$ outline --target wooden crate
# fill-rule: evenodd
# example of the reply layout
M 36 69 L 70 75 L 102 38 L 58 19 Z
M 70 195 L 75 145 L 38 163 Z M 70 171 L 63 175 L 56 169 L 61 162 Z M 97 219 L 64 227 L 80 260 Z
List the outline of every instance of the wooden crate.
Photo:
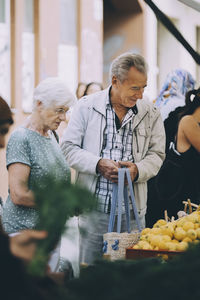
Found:
M 126 259 L 139 259 L 153 257 L 158 257 L 160 256 L 166 258 L 170 258 L 178 254 L 182 254 L 184 252 L 179 251 L 175 251 L 159 250 L 148 250 L 138 249 L 134 249 L 130 247 L 126 249 Z

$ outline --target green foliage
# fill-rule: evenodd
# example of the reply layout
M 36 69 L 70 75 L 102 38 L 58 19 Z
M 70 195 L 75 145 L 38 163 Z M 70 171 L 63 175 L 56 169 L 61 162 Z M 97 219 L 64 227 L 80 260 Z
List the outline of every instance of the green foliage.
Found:
M 77 186 L 73 185 L 66 181 L 62 180 L 55 180 L 55 178 L 51 176 L 46 176 L 39 184 L 35 184 L 34 191 L 36 205 L 38 213 L 38 221 L 36 229 L 41 230 L 45 230 L 49 233 L 47 238 L 38 242 L 37 251 L 30 265 L 29 270 L 32 275 L 40 276 L 44 276 L 47 262 L 49 258 L 49 254 L 55 247 L 65 229 L 66 221 L 71 217 L 93 209 L 96 205 L 96 201 L 89 191 Z
M 160 299 L 164 300 L 171 299 L 191 300 L 200 299 L 200 289 L 199 285 L 200 269 L 200 245 L 196 245 L 184 253 L 173 258 L 167 262 L 163 262 L 160 258 L 151 258 L 139 260 L 128 260 L 112 262 L 106 261 L 97 261 L 95 265 L 81 270 L 80 278 L 73 280 L 68 283 L 68 300 L 122 300 L 120 299 L 127 300 L 133 299 L 140 300 Z

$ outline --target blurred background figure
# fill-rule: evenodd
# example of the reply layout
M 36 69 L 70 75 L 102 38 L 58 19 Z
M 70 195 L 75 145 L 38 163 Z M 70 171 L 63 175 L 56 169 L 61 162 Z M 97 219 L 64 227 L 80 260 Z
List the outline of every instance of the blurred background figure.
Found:
M 181 69 L 178 69 L 174 70 L 168 74 L 160 92 L 158 97 L 155 102 L 155 105 L 160 108 L 160 110 L 163 121 L 167 118 L 170 112 L 175 110 L 177 107 L 184 106 L 185 104 L 185 96 L 187 92 L 188 91 L 194 88 L 195 81 L 192 76 L 188 71 Z
M 10 126 L 11 125 L 13 124 L 13 120 L 11 111 L 6 101 L 1 97 L 0 98 L 0 148 L 4 148 L 5 146 L 5 142 L 6 134 L 8 133 Z
M 100 83 L 96 82 L 91 82 L 87 84 L 85 88 L 85 90 L 83 94 L 83 96 L 89 95 L 99 91 L 103 90 L 103 87 Z
M 79 82 L 77 87 L 76 92 L 77 99 L 80 99 L 84 94 L 86 88 L 86 84 L 82 82 Z
M 169 146 L 171 141 L 173 141 L 177 128 L 178 117 L 178 113 L 181 112 L 182 108 L 185 104 L 185 96 L 188 91 L 194 89 L 195 81 L 192 76 L 188 71 L 181 69 L 176 69 L 168 74 L 161 90 L 158 97 L 155 102 L 155 105 L 160 108 L 161 115 L 163 119 L 165 128 L 166 138 L 166 153 L 168 153 Z

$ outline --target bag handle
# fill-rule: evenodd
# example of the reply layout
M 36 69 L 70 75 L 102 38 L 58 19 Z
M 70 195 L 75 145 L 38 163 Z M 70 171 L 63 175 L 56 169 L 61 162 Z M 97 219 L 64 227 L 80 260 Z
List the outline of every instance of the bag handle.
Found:
M 128 182 L 129 188 L 131 199 L 132 204 L 133 208 L 136 221 L 138 228 L 139 232 L 140 231 L 142 230 L 140 221 L 139 216 L 137 209 L 134 195 L 132 182 L 131 179 L 130 172 L 128 168 L 126 168 L 126 174 Z
M 117 205 L 117 198 L 118 200 L 118 206 L 117 227 L 117 232 L 120 233 L 121 231 L 122 206 L 122 203 L 124 199 L 125 206 L 126 220 L 127 230 L 130 234 L 130 213 L 129 202 L 128 191 L 127 186 L 124 186 L 124 182 L 125 174 L 126 174 L 128 182 L 128 184 L 130 192 L 131 200 L 133 208 L 136 221 L 139 231 L 141 231 L 141 226 L 137 209 L 134 196 L 132 183 L 129 169 L 127 168 L 119 168 L 118 171 L 118 184 L 113 183 L 113 191 L 112 196 L 111 209 L 108 227 L 108 232 L 113 232 L 114 226 L 116 209 Z

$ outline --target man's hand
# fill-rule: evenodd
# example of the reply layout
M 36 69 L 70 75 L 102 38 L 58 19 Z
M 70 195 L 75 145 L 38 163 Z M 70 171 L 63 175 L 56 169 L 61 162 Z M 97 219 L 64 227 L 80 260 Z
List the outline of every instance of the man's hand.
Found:
M 36 246 L 36 241 L 39 240 L 43 239 L 47 237 L 47 232 L 45 231 L 27 230 L 25 230 L 14 236 L 10 237 L 10 249 L 13 255 L 17 256 L 17 257 L 26 261 L 30 261 L 32 258 L 35 252 Z
M 97 171 L 104 177 L 108 180 L 112 181 L 117 183 L 118 181 L 118 163 L 112 160 L 106 159 L 100 159 L 97 165 Z
M 119 161 L 119 163 L 118 161 L 119 167 L 124 167 L 129 168 L 130 172 L 130 174 L 132 182 L 134 181 L 138 174 L 138 169 L 136 165 L 137 164 L 135 164 L 132 162 Z M 126 182 L 127 184 L 127 179 Z

